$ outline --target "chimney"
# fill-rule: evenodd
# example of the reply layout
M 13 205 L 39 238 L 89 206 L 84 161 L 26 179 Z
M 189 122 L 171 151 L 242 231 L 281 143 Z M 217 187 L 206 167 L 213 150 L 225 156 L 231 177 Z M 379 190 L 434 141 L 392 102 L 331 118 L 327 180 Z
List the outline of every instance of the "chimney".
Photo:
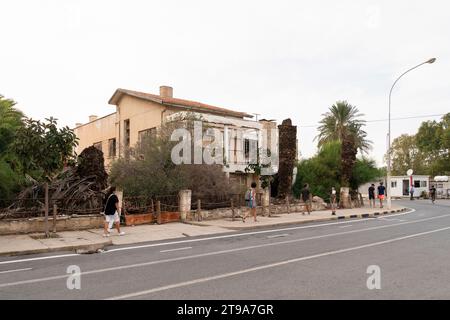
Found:
M 97 115 L 90 115 L 89 118 L 89 122 L 91 122 L 97 120 Z
M 169 86 L 160 86 L 160 96 L 163 97 L 169 98 L 173 98 L 173 88 Z

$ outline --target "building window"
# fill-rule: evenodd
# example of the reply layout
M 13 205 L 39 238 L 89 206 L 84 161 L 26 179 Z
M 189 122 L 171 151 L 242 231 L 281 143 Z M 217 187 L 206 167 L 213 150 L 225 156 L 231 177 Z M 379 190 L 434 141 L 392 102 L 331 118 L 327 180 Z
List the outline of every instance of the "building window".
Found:
M 420 180 L 414 180 L 414 187 L 416 188 L 420 188 L 421 185 Z
M 420 185 L 422 188 L 426 188 L 427 186 L 427 181 L 422 181 L 421 180 Z
M 244 155 L 247 160 L 249 158 L 250 148 L 250 140 L 248 139 L 244 139 Z
M 130 145 L 130 120 L 128 119 L 126 120 L 124 120 L 124 143 L 125 147 L 129 147 Z
M 150 137 L 155 136 L 157 131 L 156 127 L 154 127 L 149 129 L 143 130 L 138 132 L 138 138 L 139 142 L 141 142 L 148 137 Z
M 252 162 L 256 162 L 256 160 L 257 154 L 251 154 L 249 153 L 251 152 L 255 152 L 257 153 L 258 144 L 258 140 L 244 139 L 244 155 L 246 160 L 251 160 Z
M 102 151 L 102 142 L 96 142 L 98 143 L 94 143 L 93 146 L 99 150 Z
M 392 181 L 391 184 L 391 188 L 397 188 L 397 181 Z
M 115 157 L 116 155 L 116 140 L 114 137 L 113 139 L 109 139 L 108 143 L 109 149 L 109 157 Z

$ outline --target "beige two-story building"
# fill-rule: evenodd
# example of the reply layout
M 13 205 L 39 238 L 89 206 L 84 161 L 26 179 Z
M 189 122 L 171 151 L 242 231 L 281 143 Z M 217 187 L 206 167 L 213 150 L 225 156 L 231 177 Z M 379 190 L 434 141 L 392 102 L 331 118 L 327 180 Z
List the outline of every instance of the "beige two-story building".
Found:
M 271 130 L 276 128 L 276 123 L 271 120 L 254 121 L 252 115 L 240 111 L 236 111 L 199 102 L 177 98 L 173 97 L 173 88 L 168 86 L 161 86 L 159 95 L 123 89 L 117 89 L 109 100 L 109 104 L 115 106 L 115 112 L 102 117 L 90 116 L 88 122 L 84 124 L 77 123 L 74 131 L 79 139 L 79 144 L 76 150 L 78 155 L 83 149 L 93 145 L 103 151 L 105 158 L 105 165 L 108 169 L 115 158 L 123 156 L 126 149 L 135 145 L 146 135 L 156 133 L 163 123 L 187 112 L 200 115 L 202 120 L 207 122 L 210 127 L 218 128 L 222 134 L 224 154 L 227 163 L 223 166 L 224 171 L 235 176 L 245 176 L 244 172 L 249 162 L 249 151 L 252 146 L 261 144 L 261 133 L 263 129 Z M 275 164 L 272 169 L 276 173 L 278 168 Z

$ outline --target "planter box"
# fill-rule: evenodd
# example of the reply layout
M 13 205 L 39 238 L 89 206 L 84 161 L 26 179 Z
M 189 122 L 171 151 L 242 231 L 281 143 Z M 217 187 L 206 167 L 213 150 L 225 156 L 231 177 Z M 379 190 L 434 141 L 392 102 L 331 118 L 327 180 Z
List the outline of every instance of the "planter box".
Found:
M 149 224 L 154 222 L 153 214 L 151 213 L 147 213 L 143 214 L 126 214 L 125 217 L 125 225 L 128 226 L 134 225 Z
M 181 220 L 181 216 L 180 212 L 161 212 L 161 219 L 157 222 L 160 224 L 168 223 L 173 222 L 180 222 Z

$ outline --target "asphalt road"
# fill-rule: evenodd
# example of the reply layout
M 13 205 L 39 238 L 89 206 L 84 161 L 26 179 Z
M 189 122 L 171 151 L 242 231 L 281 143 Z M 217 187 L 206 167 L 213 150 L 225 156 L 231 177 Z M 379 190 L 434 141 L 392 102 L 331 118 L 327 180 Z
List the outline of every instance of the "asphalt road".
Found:
M 228 299 L 232 300 L 241 299 L 450 299 L 450 201 L 440 200 L 434 205 L 427 201 L 404 201 L 400 203 L 414 209 L 411 213 L 390 215 L 385 217 L 349 220 L 325 223 L 296 225 L 292 226 L 182 239 L 178 241 L 153 242 L 136 246 L 111 247 L 104 253 L 78 255 L 69 252 L 65 253 L 0 258 L 0 299 Z M 381 280 L 369 282 L 380 286 L 370 290 L 367 285 L 368 278 Z M 75 273 L 68 279 L 70 266 Z M 368 268 L 377 272 L 367 274 Z M 81 276 L 77 277 L 77 267 L 81 272 Z

